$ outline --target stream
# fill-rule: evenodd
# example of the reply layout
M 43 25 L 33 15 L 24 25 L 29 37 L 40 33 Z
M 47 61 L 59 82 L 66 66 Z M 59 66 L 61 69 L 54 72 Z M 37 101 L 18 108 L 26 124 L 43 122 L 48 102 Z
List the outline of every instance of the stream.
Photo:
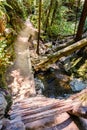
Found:
M 67 74 L 64 69 L 58 66 L 58 68 L 57 69 L 51 68 L 50 67 L 47 71 L 43 72 L 39 72 L 35 74 L 36 89 L 37 93 L 38 94 L 42 94 L 47 97 L 52 98 L 61 99 L 65 99 L 69 97 L 71 95 L 78 92 L 76 89 L 76 92 L 74 88 L 74 92 L 70 85 L 70 76 L 68 75 Z M 79 129 L 80 130 L 87 130 L 87 119 L 86 119 L 79 117 L 79 118 L 75 116 L 71 116 L 72 120 L 76 123 Z M 78 89 L 78 85 L 82 87 L 79 87 L 79 92 L 81 88 L 82 89 L 85 87 L 83 87 L 85 83 L 81 82 L 83 81 L 79 81 L 75 79 L 72 81 L 76 83 L 73 85 L 76 85 Z
M 69 76 L 68 76 L 64 74 L 60 71 L 56 69 L 51 68 L 49 69 L 45 72 L 41 72 L 37 74 L 36 73 L 36 77 L 40 80 L 41 80 L 42 83 L 44 87 L 42 87 L 41 83 L 40 86 L 41 84 L 42 94 L 44 95 L 51 98 L 60 98 L 65 97 L 65 98 L 69 96 L 69 95 L 73 93 L 71 87 L 70 89 L 69 80 Z
M 36 88 L 37 92 L 38 90 L 39 92 L 36 93 L 39 93 L 40 92 L 40 94 L 42 93 L 44 95 L 51 98 L 57 98 L 61 99 L 63 98 L 67 98 L 72 94 L 79 92 L 84 89 L 86 88 L 87 84 L 87 80 L 82 80 L 84 79 L 73 77 L 73 78 L 69 75 L 70 74 L 66 72 L 64 67 L 60 61 L 57 63 L 56 63 L 46 71 L 41 71 L 37 73 L 35 73 Z M 41 91 L 40 90 L 41 88 Z

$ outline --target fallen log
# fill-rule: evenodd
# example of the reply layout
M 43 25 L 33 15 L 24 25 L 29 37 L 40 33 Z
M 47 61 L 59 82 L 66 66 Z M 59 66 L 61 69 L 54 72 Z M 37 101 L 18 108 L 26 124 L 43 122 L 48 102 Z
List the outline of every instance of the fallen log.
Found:
M 32 129 L 33 127 L 33 130 L 37 130 L 35 129 L 40 130 L 63 130 L 61 129 L 68 130 L 66 129 L 71 130 L 69 129 L 75 130 L 79 130 L 75 123 L 74 123 L 70 117 L 67 113 L 62 113 L 61 115 L 51 116 L 48 118 L 46 118 L 39 120 L 29 123 L 28 123 L 25 125 L 27 129 Z
M 75 115 L 79 117 L 82 117 L 87 119 L 87 88 L 85 89 L 79 93 L 76 94 L 70 97 L 70 99 L 76 102 L 76 99 L 78 103 L 78 99 L 80 104 L 74 107 L 73 108 L 70 112 L 69 110 L 69 113 Z
M 20 123 L 23 127 L 23 128 L 31 130 L 33 129 L 34 130 L 63 130 L 61 129 L 68 130 L 79 130 L 79 129 L 75 123 L 74 123 L 72 119 L 68 113 L 73 114 L 77 116 L 86 118 L 87 120 L 87 110 L 85 113 L 84 111 L 87 105 L 87 100 L 84 104 L 84 100 L 86 100 L 87 98 L 85 98 L 87 95 L 87 87 L 86 89 L 79 93 L 69 97 L 68 99 L 63 99 L 63 100 L 47 98 L 43 96 L 39 96 L 28 98 L 21 100 L 15 102 L 12 106 L 12 108 L 9 114 L 10 114 L 10 123 L 11 124 L 7 125 L 7 129 L 2 129 L 5 130 L 14 130 L 13 127 L 14 125 L 14 129 L 16 127 L 20 128 Z M 19 128 L 18 130 L 20 130 Z
M 47 130 L 53 129 L 52 130 L 58 129 L 59 130 L 65 128 L 65 130 L 73 128 L 73 130 L 79 130 L 75 123 L 73 121 L 70 117 L 66 112 L 67 111 L 71 110 L 73 106 L 72 104 L 73 104 L 71 99 L 67 100 L 61 100 L 61 101 L 57 99 L 51 99 L 41 96 L 37 96 L 39 97 L 33 97 L 26 100 L 22 100 L 18 102 L 13 105 L 12 110 L 10 114 L 11 120 L 12 118 L 9 128 L 10 126 L 9 130 L 13 127 L 10 127 L 14 124 L 15 126 L 18 122 L 18 121 L 22 122 L 27 130 L 44 130 L 48 129 Z M 71 105 L 68 105 L 69 104 Z
M 50 67 L 52 63 L 53 64 L 54 63 L 59 59 L 64 56 L 67 56 L 77 50 L 78 50 L 87 45 L 87 38 L 84 39 L 73 44 L 60 50 L 59 51 L 54 53 L 50 55 L 40 57 L 42 58 L 40 59 L 38 59 L 34 62 L 32 61 L 34 69 L 37 71 L 40 70 L 44 70 Z
M 59 51 L 59 50 L 69 46 L 70 45 L 71 45 L 76 42 L 75 41 L 73 38 L 76 36 L 73 37 L 71 34 L 71 38 L 68 36 L 64 36 L 64 38 L 67 37 L 71 39 L 67 42 L 60 44 L 53 50 L 54 52 Z M 85 32 L 82 36 L 82 38 L 85 38 L 87 34 Z
M 69 111 L 69 113 L 76 116 L 85 118 L 86 120 L 87 118 L 87 105 L 86 107 L 80 106 L 76 108 L 73 108 L 73 110 Z
M 59 51 L 60 50 L 73 44 L 74 42 L 74 40 L 72 39 L 68 42 L 66 42 L 62 44 L 60 44 L 56 47 L 54 48 L 53 52 Z

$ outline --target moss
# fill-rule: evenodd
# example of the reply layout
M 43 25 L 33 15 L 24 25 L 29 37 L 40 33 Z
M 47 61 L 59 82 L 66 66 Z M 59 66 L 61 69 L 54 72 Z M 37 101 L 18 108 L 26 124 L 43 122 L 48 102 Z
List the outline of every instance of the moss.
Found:
M 12 104 L 12 98 L 10 94 L 9 94 L 5 96 L 7 103 L 7 107 L 5 113 L 6 118 L 8 115 L 9 117 L 8 112 L 11 108 Z
M 77 57 L 72 60 L 71 62 L 71 66 L 70 71 L 73 76 L 79 78 L 79 77 L 83 79 L 83 80 L 87 80 L 87 61 L 84 55 L 83 58 L 81 55 L 81 57 Z

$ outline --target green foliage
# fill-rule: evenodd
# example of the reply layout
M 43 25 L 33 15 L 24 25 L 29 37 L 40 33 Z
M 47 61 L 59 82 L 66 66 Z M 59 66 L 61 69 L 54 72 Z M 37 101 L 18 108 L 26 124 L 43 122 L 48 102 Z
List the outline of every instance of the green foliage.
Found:
M 46 35 L 54 37 L 58 37 L 58 35 L 73 35 L 74 33 L 75 24 L 76 20 L 76 15 L 77 5 L 77 1 L 71 0 L 63 1 L 65 0 L 60 1 L 62 0 L 57 0 L 52 2 L 52 5 L 51 5 L 50 4 L 51 0 L 43 0 L 42 5 L 42 12 L 41 25 L 41 29 L 44 31 L 46 31 Z M 33 2 L 32 1 L 32 5 L 34 8 L 34 12 L 31 16 L 31 20 L 35 27 L 38 28 L 38 14 L 39 14 L 38 10 L 39 6 L 38 8 L 39 5 L 37 1 L 35 7 Z M 48 21 L 47 23 L 46 19 L 47 21 L 47 16 L 49 9 L 50 11 Z M 56 2 L 58 4 L 56 9 L 55 10 L 55 6 Z M 54 9 L 56 12 L 54 17 L 53 15 Z M 79 7 L 79 12 L 81 9 L 81 7 Z M 47 24 L 47 27 L 44 26 Z M 79 13 L 78 18 L 80 15 Z M 50 10 L 50 5 L 51 7 L 51 8 Z
M 12 62 L 9 61 L 11 54 L 7 52 L 7 47 L 6 49 L 7 45 L 7 41 L 5 40 L 1 40 L 0 43 L 0 71 L 5 71 L 5 68 L 8 67 L 6 66 Z
M 52 0 L 54 1 L 48 0 L 43 0 L 42 3 L 42 10 L 41 25 L 41 29 L 45 32 L 44 34 L 46 35 L 42 36 L 45 39 L 49 37 L 50 38 L 55 38 L 55 40 L 58 36 L 71 35 L 74 33 L 75 21 L 76 17 L 77 1 L 73 0 Z M 27 20 L 25 19 L 30 15 L 31 20 L 35 27 L 38 28 L 38 15 L 39 13 L 38 9 L 39 4 L 39 0 L 0 0 L 0 21 L 1 19 L 5 21 L 5 28 L 9 27 L 12 28 L 17 31 L 18 30 L 22 27 L 22 24 L 23 20 Z M 2 76 L 6 69 L 9 64 L 10 64 L 11 54 L 7 52 L 8 44 L 7 46 L 8 41 L 4 40 L 0 40 L 0 76 Z M 86 21 L 85 26 L 84 30 L 86 28 L 87 22 Z M 79 12 L 82 12 L 81 11 L 81 9 L 79 7 Z M 79 19 L 80 14 L 81 13 L 79 13 L 78 17 Z M 47 17 L 47 16 L 49 16 L 48 20 Z M 6 39 L 9 40 L 10 38 Z M 12 42 L 13 41 L 9 42 L 12 43 Z M 51 4 L 52 1 L 52 6 Z M 56 5 L 57 2 L 57 7 Z M 47 22 L 47 27 L 46 25 Z M 50 7 L 51 5 L 51 9 Z
M 58 11 L 57 9 L 57 12 L 55 20 L 52 26 L 49 26 L 47 30 L 48 35 L 54 37 L 58 37 L 58 35 L 62 35 L 60 36 L 67 35 L 71 35 L 72 34 L 73 36 L 75 24 L 73 22 L 67 21 L 68 17 L 67 14 L 69 11 L 69 9 L 67 7 L 63 6 L 62 5 L 59 9 Z
M 58 35 L 60 31 L 60 27 L 59 29 L 58 25 L 54 25 L 50 27 L 49 27 L 47 31 L 49 35 L 49 36 L 54 37 L 54 36 L 58 36 Z
M 12 53 L 11 55 L 9 51 L 8 53 L 7 46 L 7 41 L 4 39 L 0 39 L 0 88 L 6 88 L 5 75 L 6 67 L 7 69 L 8 65 L 12 63 L 10 60 Z
M 12 0 L 7 0 L 7 3 L 13 8 L 9 10 L 10 9 L 8 9 L 10 12 L 11 14 L 11 11 L 17 15 L 19 15 L 21 18 L 26 19 L 27 15 L 26 9 L 23 3 L 23 0 L 14 0 L 10 1 Z
M 60 25 L 63 27 L 61 33 L 61 34 L 66 36 L 66 34 L 69 35 L 73 35 L 74 33 L 74 23 L 70 22 L 69 21 L 67 25 L 67 22 L 65 22 L 67 21 L 63 22 L 64 23 Z
M 68 22 L 68 25 L 66 21 L 64 22 L 62 24 L 62 22 L 59 24 L 55 24 L 48 28 L 47 32 L 49 35 L 49 36 L 53 38 L 54 36 L 54 38 L 57 37 L 59 36 L 57 35 L 62 36 L 64 36 L 72 34 L 73 36 L 74 28 L 74 24 L 70 22 Z
M 0 0 L 0 18 L 2 18 L 6 16 L 8 17 L 7 11 L 6 8 L 7 7 L 11 9 L 13 8 L 8 4 L 6 0 Z
M 14 54 L 13 51 L 12 45 L 11 45 L 13 42 L 15 32 L 17 32 L 22 26 L 23 20 L 25 20 L 27 18 L 28 14 L 27 7 L 26 9 L 25 1 L 21 0 L 0 0 L 0 87 L 2 87 L 2 88 L 6 86 L 5 77 L 5 75 L 4 75 L 7 68 L 12 62 L 11 62 L 13 59 Z M 5 33 L 5 29 L 10 30 L 12 31 L 10 32 L 11 31 L 6 32 Z
M 33 14 L 30 19 L 31 20 L 33 25 L 34 25 L 35 28 L 38 28 L 38 16 Z

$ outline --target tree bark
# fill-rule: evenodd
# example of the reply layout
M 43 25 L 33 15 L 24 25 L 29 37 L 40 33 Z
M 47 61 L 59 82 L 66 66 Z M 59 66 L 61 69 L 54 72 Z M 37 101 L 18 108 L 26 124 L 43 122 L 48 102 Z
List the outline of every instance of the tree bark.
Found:
M 38 28 L 38 36 L 37 49 L 37 54 L 39 54 L 39 47 L 40 37 L 41 25 L 41 10 L 42 12 L 41 8 L 42 4 L 42 0 L 39 0 L 39 15 Z
M 24 99 L 17 102 L 12 106 L 12 111 L 10 112 L 11 122 L 14 124 L 18 122 L 18 119 L 21 119 L 21 122 L 26 126 L 24 127 L 30 130 L 39 130 L 37 129 L 44 130 L 49 130 L 62 129 L 66 130 L 68 129 L 79 130 L 75 123 L 73 121 L 70 117 L 66 112 L 70 112 L 69 113 L 77 116 L 86 118 L 87 120 L 87 96 L 86 98 L 87 92 L 87 88 L 82 91 L 82 92 L 75 94 L 67 99 L 63 99 L 61 100 L 57 99 L 47 98 L 43 96 L 38 96 Z M 85 101 L 85 105 L 84 103 Z
M 61 100 L 51 99 L 41 96 L 37 96 L 39 97 L 34 97 L 27 99 L 21 101 L 14 105 L 13 104 L 12 111 L 10 114 L 11 118 L 15 119 L 12 122 L 14 123 L 16 118 L 17 121 L 19 115 L 21 117 L 21 121 L 24 123 L 25 127 L 26 128 L 32 130 L 30 129 L 39 130 L 37 129 L 46 130 L 48 127 L 49 129 L 49 130 L 55 127 L 58 129 L 62 129 L 64 128 L 66 130 L 70 127 L 71 128 L 75 128 L 75 130 L 78 130 L 77 126 L 75 124 L 70 117 L 66 112 L 67 111 L 72 110 L 73 105 L 72 102 L 71 104 L 72 100 Z M 64 122 L 68 122 L 70 126 L 66 125 L 67 123 Z
M 47 15 L 45 25 L 45 31 L 46 33 L 49 23 L 49 19 L 51 11 L 52 6 L 54 1 L 52 0 L 50 2 L 50 4 L 49 9 Z
M 83 29 L 85 22 L 87 14 L 87 0 L 85 0 L 82 12 L 80 20 L 78 27 L 78 28 L 75 40 L 76 42 L 80 40 L 82 38 L 83 30 Z
M 52 26 L 54 19 L 55 21 L 55 16 L 57 11 L 58 3 L 58 1 L 55 1 L 54 9 L 53 12 L 51 22 L 51 26 Z

